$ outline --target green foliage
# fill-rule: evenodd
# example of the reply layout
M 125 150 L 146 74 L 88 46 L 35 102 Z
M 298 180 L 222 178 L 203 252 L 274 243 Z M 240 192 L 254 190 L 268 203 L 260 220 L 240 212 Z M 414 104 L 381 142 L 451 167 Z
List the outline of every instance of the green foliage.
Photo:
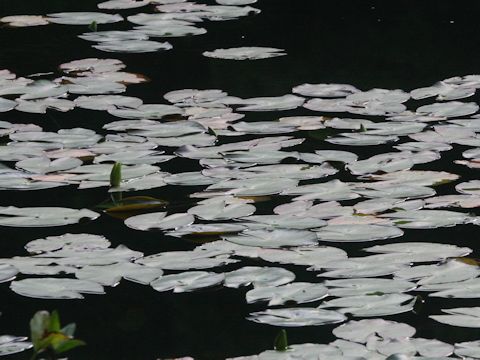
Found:
M 367 131 L 367 130 L 363 124 L 361 124 L 360 127 L 360 132 L 364 132 Z
M 277 335 L 275 338 L 274 345 L 274 349 L 277 351 L 283 351 L 281 352 L 288 350 L 288 344 L 287 333 L 285 329 L 282 329 Z
M 121 163 L 116 162 L 113 166 L 110 175 L 110 186 L 113 187 L 117 187 L 120 185 L 122 178 L 121 167 Z
M 88 27 L 90 31 L 95 32 L 97 32 L 97 23 L 96 21 L 92 21 L 89 25 Z
M 86 345 L 83 341 L 73 338 L 76 326 L 73 323 L 61 328 L 61 325 L 59 315 L 57 311 L 53 311 L 51 314 L 47 311 L 38 311 L 33 317 L 30 322 L 31 340 L 34 347 L 34 353 L 31 360 L 37 359 L 40 354 L 49 354 L 51 359 L 56 359 L 57 355 L 66 352 L 79 346 Z

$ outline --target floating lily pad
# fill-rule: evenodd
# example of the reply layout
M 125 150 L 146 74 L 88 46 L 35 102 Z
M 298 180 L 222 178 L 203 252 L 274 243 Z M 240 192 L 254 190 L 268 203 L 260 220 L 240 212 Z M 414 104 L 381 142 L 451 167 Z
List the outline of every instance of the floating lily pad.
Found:
M 335 311 L 310 308 L 286 308 L 282 309 L 269 309 L 265 311 L 251 313 L 247 319 L 255 322 L 268 324 L 275 326 L 291 327 L 314 326 L 337 323 L 345 321 L 346 317 L 340 313 Z
M 210 272 L 195 271 L 193 272 L 186 272 L 178 274 L 164 276 L 154 281 L 149 284 L 157 291 L 167 291 L 172 290 L 176 293 L 193 291 L 214 286 L 220 284 L 224 279 L 224 275 Z
M 10 288 L 19 295 L 36 298 L 51 299 L 82 299 L 85 297 L 81 294 L 104 294 L 103 286 L 100 285 L 94 282 L 74 279 L 60 278 L 32 278 L 12 282 Z
M 11 206 L 0 208 L 0 226 L 27 227 L 42 227 L 59 226 L 77 223 L 83 219 L 92 220 L 96 219 L 99 215 L 98 213 L 85 209 L 78 210 L 74 209 L 57 207 L 30 207 L 18 208 Z
M 225 280 L 224 284 L 226 287 L 237 288 L 241 286 L 247 286 L 251 284 L 256 288 L 261 288 L 271 286 L 280 286 L 292 282 L 295 278 L 295 274 L 285 269 L 276 267 L 256 267 L 248 266 L 229 272 L 225 273 Z
M 281 286 L 272 286 L 255 288 L 247 292 L 246 297 L 247 303 L 251 303 L 263 301 L 268 301 L 268 306 L 282 305 L 286 303 L 294 302 L 299 304 L 304 303 L 317 301 L 327 296 L 328 295 L 328 291 L 326 287 L 320 284 L 296 282 Z
M 285 51 L 277 48 L 259 47 L 239 47 L 241 48 L 218 49 L 211 51 L 207 51 L 202 54 L 207 57 L 224 59 L 235 60 L 249 60 L 264 59 L 286 55 Z

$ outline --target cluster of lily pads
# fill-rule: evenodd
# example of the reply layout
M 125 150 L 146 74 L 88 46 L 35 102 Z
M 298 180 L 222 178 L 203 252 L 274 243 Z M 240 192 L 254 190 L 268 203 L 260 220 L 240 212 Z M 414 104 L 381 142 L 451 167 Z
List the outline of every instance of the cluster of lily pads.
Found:
M 380 241 L 402 237 L 404 229 L 427 229 L 479 223 L 480 218 L 468 212 L 480 205 L 479 180 L 456 183 L 457 194 L 436 196 L 436 187 L 460 179 L 455 173 L 412 169 L 417 165 L 435 161 L 456 145 L 471 146 L 457 162 L 475 168 L 480 154 L 480 118 L 477 103 L 457 101 L 473 95 L 480 84 L 480 76 L 450 78 L 430 87 L 410 91 L 378 89 L 363 91 L 345 84 L 305 84 L 294 87 L 289 95 L 243 99 L 219 90 L 181 89 L 163 95 L 167 103 L 145 104 L 138 98 L 122 95 L 127 84 L 145 81 L 145 76 L 124 72 L 125 64 L 115 59 L 80 59 L 59 66 L 66 75 L 52 80 L 20 78 L 6 69 L 0 72 L 1 111 L 69 111 L 77 108 L 106 112 L 122 119 L 105 124 L 102 135 L 85 128 L 63 129 L 53 133 L 32 124 L 0 123 L 6 144 L 0 148 L 1 190 L 38 190 L 62 186 L 105 187 L 114 193 L 178 186 L 195 188 L 187 212 L 158 211 L 129 216 L 124 225 L 139 231 L 159 231 L 171 237 L 217 237 L 189 251 L 174 251 L 146 254 L 120 245 L 114 248 L 104 236 L 85 234 L 68 234 L 30 241 L 25 247 L 29 254 L 0 260 L 0 277 L 18 294 L 35 298 L 78 299 L 87 294 L 104 294 L 105 288 L 115 286 L 123 279 L 150 286 L 157 291 L 185 292 L 220 286 L 235 288 L 253 286 L 246 294 L 246 303 L 265 302 L 267 310 L 251 313 L 248 320 L 281 327 L 314 326 L 344 322 L 353 317 L 379 317 L 412 311 L 419 298 L 411 292 L 444 298 L 479 298 L 479 266 L 463 258 L 473 252 L 470 248 L 427 242 L 397 242 L 365 246 L 363 256 L 351 256 L 341 248 L 343 243 Z M 293 345 L 284 358 L 308 358 L 309 354 L 325 353 L 328 358 L 345 358 L 354 352 L 366 358 L 383 358 L 395 353 L 428 357 L 467 356 L 480 359 L 479 344 L 457 344 L 455 348 L 435 340 L 415 339 L 408 324 L 387 325 L 407 328 L 386 337 L 376 330 L 377 336 L 359 339 L 337 335 L 341 339 L 329 345 Z M 8 206 L 0 208 L 0 226 L 31 227 L 61 226 L 100 217 L 99 210 Z M 479 327 L 479 307 L 446 309 L 430 318 L 441 323 L 465 327 Z M 300 145 L 306 132 L 326 132 L 324 142 L 343 146 L 342 150 L 325 150 L 320 139 L 314 153 L 286 149 Z M 315 112 L 307 116 L 287 116 L 265 121 L 248 121 L 248 112 L 278 112 L 302 107 Z M 161 163 L 181 158 L 197 161 L 203 170 L 177 173 L 163 172 Z M 350 321 L 336 330 L 354 328 L 348 336 L 386 326 L 382 319 Z M 295 273 L 280 267 L 285 264 L 301 265 L 321 278 L 316 283 L 295 282 Z M 358 146 L 391 145 L 391 150 L 362 159 L 354 152 Z M 267 200 L 272 195 L 283 202 L 271 208 L 271 213 L 257 214 L 257 202 Z M 110 187 L 112 163 L 122 163 L 122 179 L 118 186 Z M 436 97 L 437 102 L 408 110 L 406 101 Z M 243 259 L 261 259 L 272 266 L 241 266 Z M 335 112 L 354 114 L 359 118 L 325 116 Z M 237 270 L 221 271 L 217 268 L 233 263 Z M 290 304 L 318 303 L 315 307 L 294 307 Z M 267 352 L 252 358 L 263 359 L 278 355 Z M 338 177 L 346 173 L 355 180 L 342 182 Z
M 69 12 L 44 15 L 21 15 L 7 16 L 0 18 L 0 22 L 13 27 L 21 27 L 47 25 L 51 23 L 67 25 L 88 25 L 91 31 L 78 36 L 82 39 L 95 42 L 94 48 L 108 52 L 136 53 L 153 52 L 172 49 L 172 45 L 167 41 L 162 42 L 150 39 L 191 36 L 204 34 L 208 31 L 197 24 L 207 21 L 226 21 L 260 13 L 260 9 L 249 6 L 257 0 L 217 0 L 217 5 L 200 4 L 183 0 L 109 0 L 98 4 L 98 8 L 105 11 L 141 8 L 148 8 L 157 12 L 140 13 L 126 17 L 127 21 L 135 25 L 131 30 L 112 30 L 98 31 L 98 25 L 124 22 L 123 15 L 100 12 Z M 279 56 L 286 55 L 282 49 L 263 47 L 238 47 L 240 48 L 219 49 L 204 52 L 203 55 L 207 57 L 238 60 L 255 59 L 262 59 Z
M 480 341 L 458 343 L 453 345 L 436 340 L 414 337 L 416 330 L 408 324 L 385 320 L 377 318 L 376 319 L 352 320 L 334 329 L 333 334 L 338 338 L 329 344 L 317 344 L 309 343 L 292 345 L 285 351 L 281 352 L 273 350 L 267 350 L 257 355 L 232 358 L 230 360 L 306 359 L 345 360 L 377 360 L 390 359 L 394 360 L 413 359 L 469 359 L 478 358 L 480 354 Z

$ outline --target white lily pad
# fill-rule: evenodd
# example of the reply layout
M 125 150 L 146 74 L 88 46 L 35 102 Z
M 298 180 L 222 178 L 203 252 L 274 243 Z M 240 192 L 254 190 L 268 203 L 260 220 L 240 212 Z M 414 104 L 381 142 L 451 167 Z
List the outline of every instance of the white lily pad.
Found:
M 346 317 L 340 313 L 335 311 L 310 308 L 285 308 L 281 309 L 269 309 L 265 311 L 251 313 L 247 319 L 255 322 L 267 324 L 275 326 L 289 327 L 315 326 L 338 323 L 345 321 Z
M 295 274 L 285 269 L 276 267 L 259 267 L 248 266 L 240 268 L 240 269 L 225 273 L 225 279 L 224 286 L 232 288 L 238 288 L 241 286 L 247 286 L 251 284 L 256 288 L 259 288 L 271 286 L 280 286 L 292 282 L 295 278 Z
M 296 282 L 281 286 L 258 287 L 247 292 L 246 297 L 247 303 L 251 303 L 267 301 L 269 306 L 281 305 L 292 302 L 299 304 L 318 301 L 328 295 L 328 291 L 326 287 L 322 285 L 313 283 L 308 283 Z
M 367 319 L 363 320 L 352 320 L 336 328 L 332 331 L 335 336 L 344 339 L 365 344 L 372 335 L 377 335 L 383 339 L 405 339 L 411 337 L 415 334 L 416 330 L 411 325 L 380 319 Z
M 217 49 L 213 51 L 205 51 L 203 54 L 204 56 L 214 58 L 234 60 L 249 60 L 264 59 L 286 55 L 283 49 L 263 47 L 238 47 L 240 48 Z
M 461 308 L 443 309 L 442 311 L 449 315 L 432 315 L 429 317 L 437 321 L 446 324 L 455 326 L 473 328 L 480 328 L 480 307 L 472 307 L 470 308 Z
M 95 21 L 98 24 L 116 23 L 117 22 L 123 21 L 123 17 L 118 14 L 109 14 L 97 12 L 65 12 L 61 13 L 48 14 L 47 20 L 52 23 L 60 24 L 75 25 L 88 25 Z
M 117 263 L 115 264 L 100 266 L 86 266 L 76 271 L 75 276 L 81 280 L 86 280 L 98 283 L 105 286 L 116 286 L 121 280 L 123 278 L 146 285 L 159 278 L 163 275 L 163 271 L 161 269 L 153 268 L 132 263 Z
M 84 219 L 93 220 L 97 218 L 100 214 L 87 209 L 75 209 L 56 207 L 29 207 L 19 208 L 11 206 L 9 207 L 0 207 L 0 226 L 23 227 L 42 227 L 61 226 L 76 223 Z
M 178 228 L 187 226 L 193 223 L 194 219 L 193 215 L 184 213 L 178 213 L 167 216 L 165 212 L 158 212 L 152 213 L 139 215 L 131 217 L 125 220 L 125 225 L 131 228 L 142 231 L 155 230 L 177 229 Z
M 69 251 L 79 251 L 77 252 L 108 248 L 111 244 L 109 240 L 100 235 L 84 234 L 72 234 L 68 233 L 60 236 L 50 236 L 43 239 L 37 239 L 29 242 L 25 245 L 25 249 L 30 253 L 35 254 L 59 250 L 61 249 Z
M 109 41 L 103 42 L 97 45 L 92 46 L 97 49 L 108 52 L 131 53 L 140 53 L 153 52 L 161 50 L 169 50 L 173 48 L 171 44 L 167 42 L 160 42 L 149 40 L 124 40 L 122 41 Z
M 0 338 L 0 356 L 4 356 L 19 353 L 32 348 L 33 344 L 30 342 L 28 342 L 26 337 L 18 337 L 7 335 L 2 335 Z
M 385 294 L 392 293 L 401 293 L 410 291 L 416 288 L 416 284 L 415 283 L 403 280 L 391 279 L 374 279 L 361 278 L 357 279 L 345 279 L 327 280 L 322 284 L 328 288 L 328 294 L 332 296 L 341 297 L 349 296 L 366 295 L 377 293 L 381 293 Z
M 337 309 L 338 312 L 345 314 L 349 314 L 360 317 L 373 317 L 391 315 L 411 311 L 415 301 L 411 295 L 403 294 L 393 294 L 375 295 L 363 295 L 343 297 L 323 302 L 318 308 L 332 308 Z
M 223 239 L 227 241 L 246 246 L 258 246 L 266 248 L 276 248 L 290 246 L 305 246 L 318 244 L 316 234 L 310 231 L 300 230 L 274 229 L 276 230 L 246 230 L 238 235 L 232 235 L 224 236 Z
M 403 231 L 396 227 L 371 224 L 367 225 L 328 225 L 316 231 L 317 236 L 320 241 L 337 242 L 357 242 L 381 240 L 398 237 L 403 235 Z
M 75 279 L 63 278 L 31 278 L 12 282 L 10 288 L 16 293 L 23 296 L 47 299 L 82 299 L 85 297 L 81 294 L 104 294 L 103 286 L 94 282 Z
M 160 292 L 172 290 L 175 293 L 188 292 L 210 287 L 220 284 L 224 279 L 224 275 L 210 272 L 196 271 L 191 272 L 185 272 L 178 274 L 164 276 L 154 281 L 150 284 L 155 290 Z

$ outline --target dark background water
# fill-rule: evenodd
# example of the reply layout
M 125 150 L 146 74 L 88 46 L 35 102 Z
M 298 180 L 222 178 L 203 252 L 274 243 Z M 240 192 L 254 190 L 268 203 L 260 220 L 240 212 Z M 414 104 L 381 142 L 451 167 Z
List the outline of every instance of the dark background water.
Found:
M 171 90 L 186 88 L 218 88 L 240 97 L 273 96 L 289 93 L 292 87 L 304 83 L 348 83 L 365 90 L 374 87 L 410 89 L 427 85 L 452 76 L 480 73 L 479 3 L 467 1 L 368 1 L 260 0 L 255 6 L 263 11 L 257 16 L 225 22 L 209 22 L 204 24 L 208 31 L 206 35 L 168 40 L 175 46 L 172 51 L 146 54 L 111 54 L 92 49 L 91 43 L 75 37 L 88 29 L 83 26 L 52 25 L 28 28 L 0 28 L 0 66 L 23 76 L 39 72 L 55 71 L 60 63 L 88 57 L 117 58 L 127 63 L 127 71 L 142 73 L 151 79 L 150 83 L 129 86 L 127 94 L 141 97 L 145 103 L 163 102 L 162 94 Z M 19 296 L 10 291 L 7 284 L 0 284 L 0 334 L 28 334 L 28 321 L 34 312 L 41 309 L 58 309 L 65 322 L 77 321 L 78 337 L 87 341 L 88 346 L 74 351 L 69 359 L 110 360 L 141 360 L 172 356 L 191 355 L 198 359 L 222 359 L 226 357 L 253 354 L 271 348 L 277 328 L 244 320 L 249 312 L 264 309 L 265 305 L 246 305 L 244 296 L 247 289 L 213 289 L 187 294 L 158 293 L 149 287 L 123 281 L 118 287 L 106 289 L 107 295 L 87 296 L 85 300 L 60 301 L 32 299 Z M 47 229 L 1 229 L 0 256 L 26 255 L 23 247 L 27 241 L 46 236 L 85 232 L 105 235 L 115 245 L 120 243 L 149 254 L 171 250 L 192 249 L 196 244 L 155 233 L 135 231 L 124 226 L 121 220 L 104 216 L 90 223 Z M 418 329 L 417 336 L 439 339 L 450 343 L 478 339 L 480 333 L 476 330 L 449 327 L 429 320 L 428 316 L 442 308 L 479 305 L 477 300 L 428 299 L 421 314 L 406 313 L 388 318 L 410 323 Z M 106 198 L 105 189 L 75 191 L 72 187 L 51 190 L 1 193 L 0 205 L 92 207 Z M 0 120 L 37 123 L 49 131 L 80 126 L 100 131 L 103 124 L 118 119 L 104 113 L 77 109 L 66 114 L 50 111 L 46 116 L 14 112 L 0 113 Z M 95 11 L 96 0 L 0 0 L 0 16 L 19 14 L 41 14 L 65 11 Z M 240 62 L 210 59 L 201 56 L 202 51 L 235 46 L 267 46 L 285 48 L 289 56 L 265 60 Z M 408 230 L 401 241 L 431 241 L 476 247 L 476 226 L 466 225 L 432 231 Z M 334 326 L 288 329 L 290 343 L 317 342 L 326 343 L 335 339 L 330 332 Z M 464 148 L 460 146 L 442 155 L 442 160 L 418 168 L 448 170 L 462 175 L 462 182 L 476 178 L 478 173 L 452 164 Z M 170 186 L 141 193 L 171 200 L 174 205 L 187 197 L 186 189 Z M 199 167 L 194 161 L 176 160 L 162 166 L 162 170 L 174 172 L 188 171 Z M 306 109 L 279 113 L 248 114 L 246 120 L 268 120 L 292 114 L 311 114 Z M 297 267 L 287 267 L 296 272 L 298 281 L 318 281 L 314 274 Z M 310 139 L 298 149 L 306 151 L 333 146 Z M 389 149 L 383 146 L 364 149 L 347 149 L 366 156 Z M 235 269 L 242 265 L 261 265 L 267 263 L 250 260 L 215 271 Z M 129 28 L 126 24 L 99 25 L 99 30 Z M 355 256 L 365 244 L 343 247 Z M 453 193 L 453 184 L 437 188 L 439 193 Z M 269 212 L 272 204 L 259 204 L 259 212 Z M 120 12 L 126 15 L 144 11 L 140 9 Z M 29 357 L 22 354 L 11 358 L 24 359 Z M 351 180 L 345 172 L 341 180 Z

